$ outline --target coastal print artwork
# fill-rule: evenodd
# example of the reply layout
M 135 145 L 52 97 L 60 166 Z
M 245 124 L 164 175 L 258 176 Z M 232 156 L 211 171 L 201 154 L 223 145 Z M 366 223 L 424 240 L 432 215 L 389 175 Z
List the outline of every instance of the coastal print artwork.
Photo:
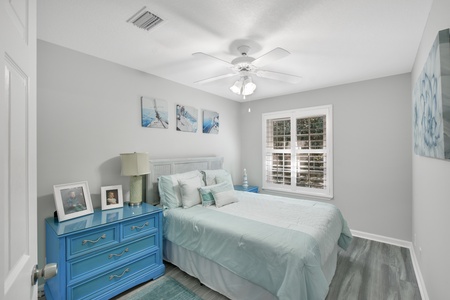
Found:
M 219 132 L 219 115 L 217 112 L 205 110 L 203 112 L 203 133 L 212 134 L 218 134 Z
M 176 127 L 177 131 L 190 132 L 197 132 L 198 123 L 197 118 L 198 120 L 198 111 L 197 109 L 193 107 L 180 105 L 176 105 Z
M 168 119 L 168 108 L 167 101 L 160 99 L 156 99 L 152 98 L 142 97 L 141 100 L 142 123 L 142 127 L 155 128 L 163 128 L 167 129 L 169 124 Z
M 433 44 L 424 67 L 415 85 L 413 92 L 413 122 L 414 152 L 418 155 L 443 159 L 450 159 L 450 30 L 446 29 L 439 32 Z

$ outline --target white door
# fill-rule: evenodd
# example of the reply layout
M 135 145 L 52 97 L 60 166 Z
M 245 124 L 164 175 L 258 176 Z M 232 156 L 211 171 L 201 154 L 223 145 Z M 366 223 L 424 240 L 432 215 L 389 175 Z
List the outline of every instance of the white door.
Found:
M 0 290 L 0 299 L 37 299 L 37 287 L 31 284 L 31 273 L 37 261 L 36 161 L 36 0 L 0 0 L 0 178 Z

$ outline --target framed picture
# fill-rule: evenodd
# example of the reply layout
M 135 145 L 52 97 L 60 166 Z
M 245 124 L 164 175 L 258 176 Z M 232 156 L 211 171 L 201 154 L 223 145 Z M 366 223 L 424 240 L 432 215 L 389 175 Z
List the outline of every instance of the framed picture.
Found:
M 168 116 L 168 106 L 167 101 L 160 99 L 149 98 L 145 97 L 141 97 L 141 121 L 142 127 L 153 128 L 162 128 L 167 129 L 169 125 Z
M 93 213 L 93 208 L 91 200 L 90 195 L 89 189 L 87 181 L 72 183 L 66 184 L 54 185 L 54 196 L 59 222 L 75 218 Z
M 123 207 L 123 201 L 122 186 L 120 185 L 116 185 L 114 186 L 107 186 L 101 187 L 101 204 L 102 210 L 112 209 L 117 208 Z
M 450 28 L 439 31 L 431 48 L 427 60 L 417 81 L 414 87 L 413 94 L 413 142 L 415 154 L 428 157 L 443 159 L 450 159 L 450 86 L 450 78 L 448 75 L 450 72 Z
M 193 132 L 193 133 L 197 132 L 198 120 L 198 111 L 197 109 L 193 107 L 180 105 L 176 105 L 176 130 L 178 131 L 189 132 Z
M 203 110 L 203 133 L 212 134 L 218 134 L 219 132 L 219 114 L 216 112 L 207 110 Z

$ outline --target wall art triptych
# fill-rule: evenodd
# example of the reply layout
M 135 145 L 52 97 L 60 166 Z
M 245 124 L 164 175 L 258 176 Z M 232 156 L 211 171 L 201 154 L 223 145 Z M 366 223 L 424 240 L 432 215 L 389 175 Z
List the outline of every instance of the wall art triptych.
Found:
M 142 127 L 153 128 L 160 128 L 169 129 L 169 113 L 167 101 L 160 99 L 141 97 L 141 123 Z M 196 108 L 189 106 L 177 104 L 175 113 L 176 115 L 176 130 L 184 132 L 197 132 L 198 126 L 198 111 Z M 219 114 L 216 112 L 207 110 L 203 110 L 203 117 L 202 132 L 208 134 L 219 134 Z

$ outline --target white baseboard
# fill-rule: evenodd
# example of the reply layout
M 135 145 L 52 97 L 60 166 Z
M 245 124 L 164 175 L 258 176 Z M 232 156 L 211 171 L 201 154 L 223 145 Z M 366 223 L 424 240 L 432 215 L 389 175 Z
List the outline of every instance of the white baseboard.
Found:
M 374 234 L 364 232 L 355 230 L 351 230 L 352 235 L 363 238 L 388 244 L 389 244 L 402 247 L 409 248 L 412 246 L 412 243 L 407 241 L 402 240 Z
M 407 241 L 373 234 L 359 231 L 355 230 L 350 230 L 353 236 L 384 243 L 406 248 L 408 248 L 410 251 L 411 258 L 419 289 L 421 294 L 422 300 L 429 300 L 429 299 L 423 278 L 421 273 L 420 268 L 415 252 L 412 242 Z

